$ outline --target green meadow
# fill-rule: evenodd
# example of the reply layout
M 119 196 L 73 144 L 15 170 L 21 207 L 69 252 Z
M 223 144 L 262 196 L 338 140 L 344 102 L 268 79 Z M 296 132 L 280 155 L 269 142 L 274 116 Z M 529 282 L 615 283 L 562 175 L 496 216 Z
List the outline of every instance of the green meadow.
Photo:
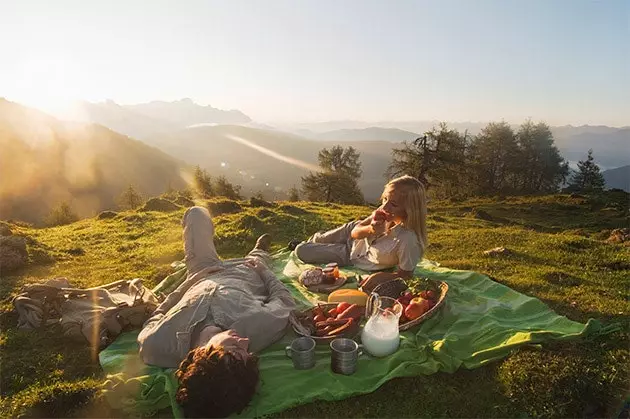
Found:
M 622 331 L 586 341 L 575 341 L 522 349 L 507 358 L 478 369 L 392 380 L 373 393 L 336 402 L 306 404 L 278 414 L 282 417 L 490 417 L 552 416 L 556 417 L 615 416 L 628 396 L 630 355 L 630 244 L 608 240 L 613 229 L 629 227 L 628 197 L 611 194 L 598 197 L 568 195 L 439 201 L 429 203 L 429 246 L 425 257 L 449 268 L 478 271 L 522 293 L 539 298 L 558 313 L 581 323 L 591 318 L 622 325 Z M 69 342 L 54 328 L 35 331 L 17 330 L 17 314 L 13 312 L 11 300 L 22 285 L 65 275 L 75 287 L 90 287 L 122 279 L 143 278 L 150 288 L 171 272 L 170 263 L 183 258 L 180 221 L 185 207 L 170 212 L 142 211 L 119 212 L 52 228 L 36 228 L 20 223 L 5 223 L 13 235 L 26 237 L 29 263 L 16 271 L 2 273 L 0 281 L 0 390 L 2 395 L 0 417 L 61 417 L 120 416 L 98 397 L 97 387 L 104 377 L 95 354 L 85 343 Z M 216 199 L 197 203 L 208 206 L 215 217 L 217 250 L 223 258 L 243 256 L 253 245 L 257 237 L 265 231 L 273 236 L 273 250 L 283 249 L 292 238 L 304 239 L 314 232 L 368 215 L 370 207 L 304 202 L 235 201 Z M 501 246 L 507 250 L 498 256 L 486 256 L 483 251 Z

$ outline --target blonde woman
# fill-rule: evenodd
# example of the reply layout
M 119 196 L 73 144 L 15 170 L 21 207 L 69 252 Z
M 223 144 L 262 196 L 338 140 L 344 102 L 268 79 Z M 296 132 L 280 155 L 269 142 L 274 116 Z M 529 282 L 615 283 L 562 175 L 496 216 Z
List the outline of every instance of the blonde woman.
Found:
M 395 267 L 395 272 L 379 272 L 372 275 L 363 283 L 364 289 L 370 289 L 383 282 L 397 278 L 411 278 L 415 267 L 421 259 L 427 244 L 426 218 L 427 214 L 425 190 L 423 184 L 414 177 L 406 175 L 394 179 L 385 185 L 381 198 L 382 204 L 369 216 L 363 220 L 350 222 L 332 230 L 314 235 L 306 242 L 300 243 L 295 249 L 296 254 L 303 262 L 316 264 L 336 262 L 341 266 L 351 265 L 367 271 L 379 271 Z

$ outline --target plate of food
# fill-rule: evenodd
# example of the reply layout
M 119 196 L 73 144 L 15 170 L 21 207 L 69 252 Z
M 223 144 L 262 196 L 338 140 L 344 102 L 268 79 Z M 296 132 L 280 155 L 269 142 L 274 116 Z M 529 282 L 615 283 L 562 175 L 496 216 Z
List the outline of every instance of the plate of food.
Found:
M 310 268 L 302 272 L 299 277 L 298 281 L 311 292 L 322 293 L 330 293 L 345 284 L 348 278 L 340 272 L 337 263 L 330 263 L 323 268 L 319 267 Z
M 359 305 L 342 302 L 340 303 L 321 303 L 311 308 L 301 311 L 295 311 L 290 317 L 290 321 L 295 332 L 300 335 L 312 337 L 317 342 L 328 342 L 339 337 L 346 337 L 351 338 L 357 335 L 360 329 L 360 323 L 365 311 L 365 307 Z

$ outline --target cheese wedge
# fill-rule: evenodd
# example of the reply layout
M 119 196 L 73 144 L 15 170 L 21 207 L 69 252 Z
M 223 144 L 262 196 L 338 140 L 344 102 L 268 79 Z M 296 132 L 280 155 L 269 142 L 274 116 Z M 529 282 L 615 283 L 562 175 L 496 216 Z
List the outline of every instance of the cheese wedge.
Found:
M 340 289 L 332 292 L 328 297 L 328 302 L 333 303 L 346 302 L 350 304 L 356 304 L 364 307 L 367 303 L 368 295 L 365 293 L 357 290 L 351 289 Z

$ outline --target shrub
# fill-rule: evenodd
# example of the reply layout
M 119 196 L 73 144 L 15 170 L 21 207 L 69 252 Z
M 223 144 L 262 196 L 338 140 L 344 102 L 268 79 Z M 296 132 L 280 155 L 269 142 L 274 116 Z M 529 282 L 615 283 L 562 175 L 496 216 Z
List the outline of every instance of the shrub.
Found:
M 57 226 L 69 224 L 74 222 L 78 220 L 78 216 L 74 213 L 68 203 L 64 202 L 54 209 L 47 218 L 45 223 L 49 226 Z
M 28 254 L 26 246 L 26 241 L 23 237 L 15 236 L 2 236 L 0 239 L 0 269 L 4 272 L 9 272 L 26 265 L 28 258 Z

